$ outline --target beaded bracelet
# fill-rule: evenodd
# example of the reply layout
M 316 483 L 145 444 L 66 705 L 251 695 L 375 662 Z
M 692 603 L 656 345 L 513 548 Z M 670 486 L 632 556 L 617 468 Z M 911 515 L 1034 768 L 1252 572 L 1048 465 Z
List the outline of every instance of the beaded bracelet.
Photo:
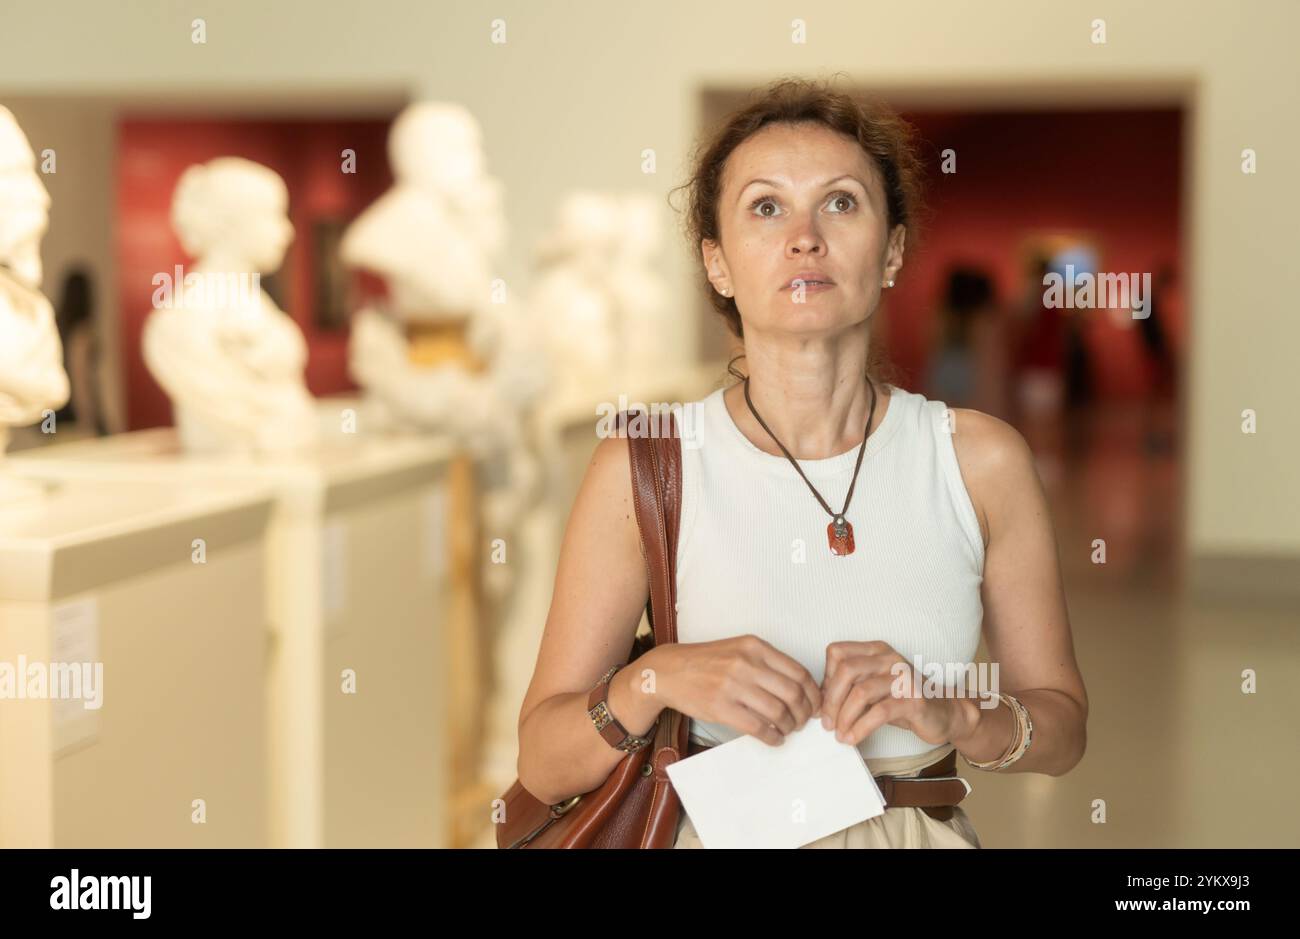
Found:
M 1020 759 L 1029 747 L 1032 737 L 1032 721 L 1028 711 L 1018 699 L 1013 696 L 997 692 L 991 692 L 1011 709 L 1016 718 L 1015 732 L 1007 751 L 1001 756 L 992 760 L 980 762 L 973 761 L 963 755 L 967 763 L 974 768 L 996 771 L 1005 768 Z
M 1019 743 L 1021 735 L 1021 725 L 1019 719 L 1019 713 L 1012 703 L 1009 696 L 996 691 L 988 693 L 1000 702 L 1006 704 L 1016 718 L 1013 728 L 1013 734 L 1006 750 L 999 756 L 987 761 L 974 761 L 963 755 L 963 757 L 970 766 L 980 769 L 992 769 L 1003 764 L 1012 754 L 1016 749 Z
M 1015 762 L 1022 757 L 1027 750 L 1032 740 L 1033 723 L 1027 708 L 1017 699 L 1011 696 L 1011 701 L 1016 705 L 1021 731 L 1021 740 L 1015 752 L 1003 763 L 996 768 L 1001 769 Z

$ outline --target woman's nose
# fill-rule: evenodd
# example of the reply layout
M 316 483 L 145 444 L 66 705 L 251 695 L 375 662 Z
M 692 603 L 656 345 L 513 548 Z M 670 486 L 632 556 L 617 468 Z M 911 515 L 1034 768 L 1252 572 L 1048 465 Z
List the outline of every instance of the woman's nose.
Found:
M 791 239 L 790 247 L 794 253 L 818 253 L 823 250 L 823 243 L 819 233 L 810 221 Z

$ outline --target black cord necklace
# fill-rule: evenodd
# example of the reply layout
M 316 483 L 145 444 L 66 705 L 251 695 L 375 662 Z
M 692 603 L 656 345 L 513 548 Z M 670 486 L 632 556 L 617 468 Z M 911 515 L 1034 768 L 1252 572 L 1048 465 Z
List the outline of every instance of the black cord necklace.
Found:
M 749 409 L 759 423 L 783 452 L 832 519 L 826 528 L 830 551 L 833 555 L 844 556 L 853 553 L 855 546 L 852 524 L 844 517 L 850 503 L 870 432 L 877 399 L 874 384 L 867 378 L 871 393 L 871 405 L 862 443 L 859 448 L 853 476 L 843 508 L 839 513 L 835 513 L 808 479 L 796 460 L 768 427 L 752 404 L 749 392 L 749 380 L 747 376 L 744 380 L 744 396 Z

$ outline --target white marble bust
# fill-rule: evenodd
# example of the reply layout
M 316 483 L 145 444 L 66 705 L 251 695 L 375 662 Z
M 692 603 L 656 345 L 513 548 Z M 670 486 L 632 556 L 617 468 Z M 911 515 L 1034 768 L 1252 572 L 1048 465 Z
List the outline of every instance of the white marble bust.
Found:
M 48 225 L 49 196 L 36 171 L 35 155 L 9 109 L 0 106 L 0 463 L 8 441 L 9 428 L 41 422 L 46 412 L 60 409 L 69 399 L 69 382 L 62 364 L 62 348 L 51 305 L 39 290 L 43 274 L 39 243 Z M 0 502 L 34 493 L 32 487 L 0 480 Z
M 605 394 L 618 383 L 653 375 L 681 364 L 674 356 L 675 323 L 667 318 L 666 285 L 654 262 L 661 240 L 658 208 L 652 196 L 575 191 L 564 196 L 555 223 L 540 243 L 536 284 L 528 302 L 546 329 L 546 344 L 557 374 L 556 390 L 560 395 L 586 397 Z
M 542 335 L 512 296 L 501 302 L 493 293 L 496 258 L 506 239 L 501 182 L 487 173 L 478 123 L 467 109 L 454 103 L 426 101 L 411 104 L 395 120 L 387 143 L 395 184 L 353 222 L 344 235 L 340 250 L 344 263 L 382 276 L 387 286 L 386 301 L 359 309 L 353 316 L 349 350 L 349 372 L 366 393 L 374 422 L 407 429 L 445 434 L 463 446 L 478 462 L 484 483 L 481 495 L 485 529 L 502 537 L 514 531 L 535 503 L 540 471 L 526 427 L 525 412 L 550 379 Z M 464 347 L 482 368 L 472 368 L 453 357 L 437 364 L 413 363 L 407 329 L 449 325 L 464 329 Z M 488 591 L 504 597 L 515 567 L 484 561 Z
M 479 456 L 515 445 L 517 409 L 537 395 L 546 382 L 546 365 L 524 315 L 509 303 L 492 303 L 494 257 L 505 241 L 501 183 L 485 171 L 479 126 L 468 110 L 457 104 L 426 101 L 411 105 L 395 120 L 388 139 L 395 184 L 356 219 L 344 235 L 341 252 L 344 263 L 381 275 L 389 289 L 386 306 L 361 308 L 354 317 L 349 352 L 350 373 L 396 424 L 453 434 Z M 488 367 L 486 373 L 474 373 L 453 363 L 425 368 L 409 362 L 406 329 L 409 323 L 465 322 L 468 349 Z
M 260 288 L 260 274 L 278 269 L 294 233 L 287 216 L 287 189 L 274 171 L 239 157 L 223 157 L 186 169 L 173 196 L 172 222 L 186 252 L 197 259 L 167 296 L 165 280 L 174 272 L 161 272 L 155 281 L 154 306 L 145 323 L 142 346 L 147 367 L 172 400 L 176 423 L 184 447 L 191 452 L 295 453 L 318 444 L 319 428 L 314 402 L 303 381 L 308 349 L 299 326 Z
M 471 113 L 457 104 L 419 101 L 405 109 L 395 120 L 389 135 L 389 157 L 395 184 L 359 216 L 345 233 L 340 253 L 347 264 L 379 274 L 388 282 L 393 314 L 404 320 L 464 319 L 485 305 L 492 278 L 492 258 L 502 247 L 505 236 L 501 183 L 485 172 L 479 128 Z

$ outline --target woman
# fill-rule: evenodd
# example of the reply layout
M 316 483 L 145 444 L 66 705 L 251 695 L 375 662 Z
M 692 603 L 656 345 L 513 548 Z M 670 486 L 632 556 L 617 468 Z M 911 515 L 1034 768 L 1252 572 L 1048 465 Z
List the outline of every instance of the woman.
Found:
M 94 311 L 94 288 L 89 269 L 82 265 L 76 265 L 65 275 L 56 319 L 64 350 L 64 367 L 70 379 L 71 395 L 67 404 L 56 413 L 57 421 L 75 423 L 97 436 L 105 436 L 108 432 L 100 402 L 99 368 L 100 354 Z
M 1007 416 L 1005 391 L 1009 376 L 1006 352 L 1009 343 L 1001 308 L 995 297 L 991 277 L 981 269 L 960 267 L 948 271 L 946 299 L 939 311 L 939 328 L 929 372 L 928 390 L 951 406 L 979 409 L 990 415 L 1003 418 Z
M 629 735 L 645 735 L 665 707 L 689 715 L 693 750 L 749 733 L 774 746 L 813 718 L 861 751 L 874 775 L 914 776 L 956 751 L 972 762 L 1019 772 L 1065 774 L 1084 754 L 1087 697 L 1075 660 L 1048 509 L 1030 451 L 1017 431 L 996 418 L 929 400 L 879 379 L 869 330 L 882 296 L 901 272 L 919 173 L 905 123 L 817 84 L 784 80 L 728 121 L 702 151 L 690 184 L 689 226 L 713 303 L 743 344 L 749 378 L 701 401 L 698 447 L 683 447 L 682 510 L 677 573 L 679 643 L 654 649 L 609 679 L 607 706 Z M 623 665 L 650 589 L 633 507 L 626 439 L 608 438 L 597 446 L 568 523 L 536 671 L 521 709 L 519 774 L 524 787 L 550 803 L 597 787 L 626 754 L 602 737 L 587 714 L 586 695 L 610 668 Z M 972 824 L 959 805 L 946 811 L 902 806 L 819 840 L 808 847 L 980 846 Z M 1006 698 L 922 696 L 896 696 L 898 670 L 923 663 L 970 663 L 982 628 Z M 675 845 L 700 846 L 692 821 L 683 813 Z

